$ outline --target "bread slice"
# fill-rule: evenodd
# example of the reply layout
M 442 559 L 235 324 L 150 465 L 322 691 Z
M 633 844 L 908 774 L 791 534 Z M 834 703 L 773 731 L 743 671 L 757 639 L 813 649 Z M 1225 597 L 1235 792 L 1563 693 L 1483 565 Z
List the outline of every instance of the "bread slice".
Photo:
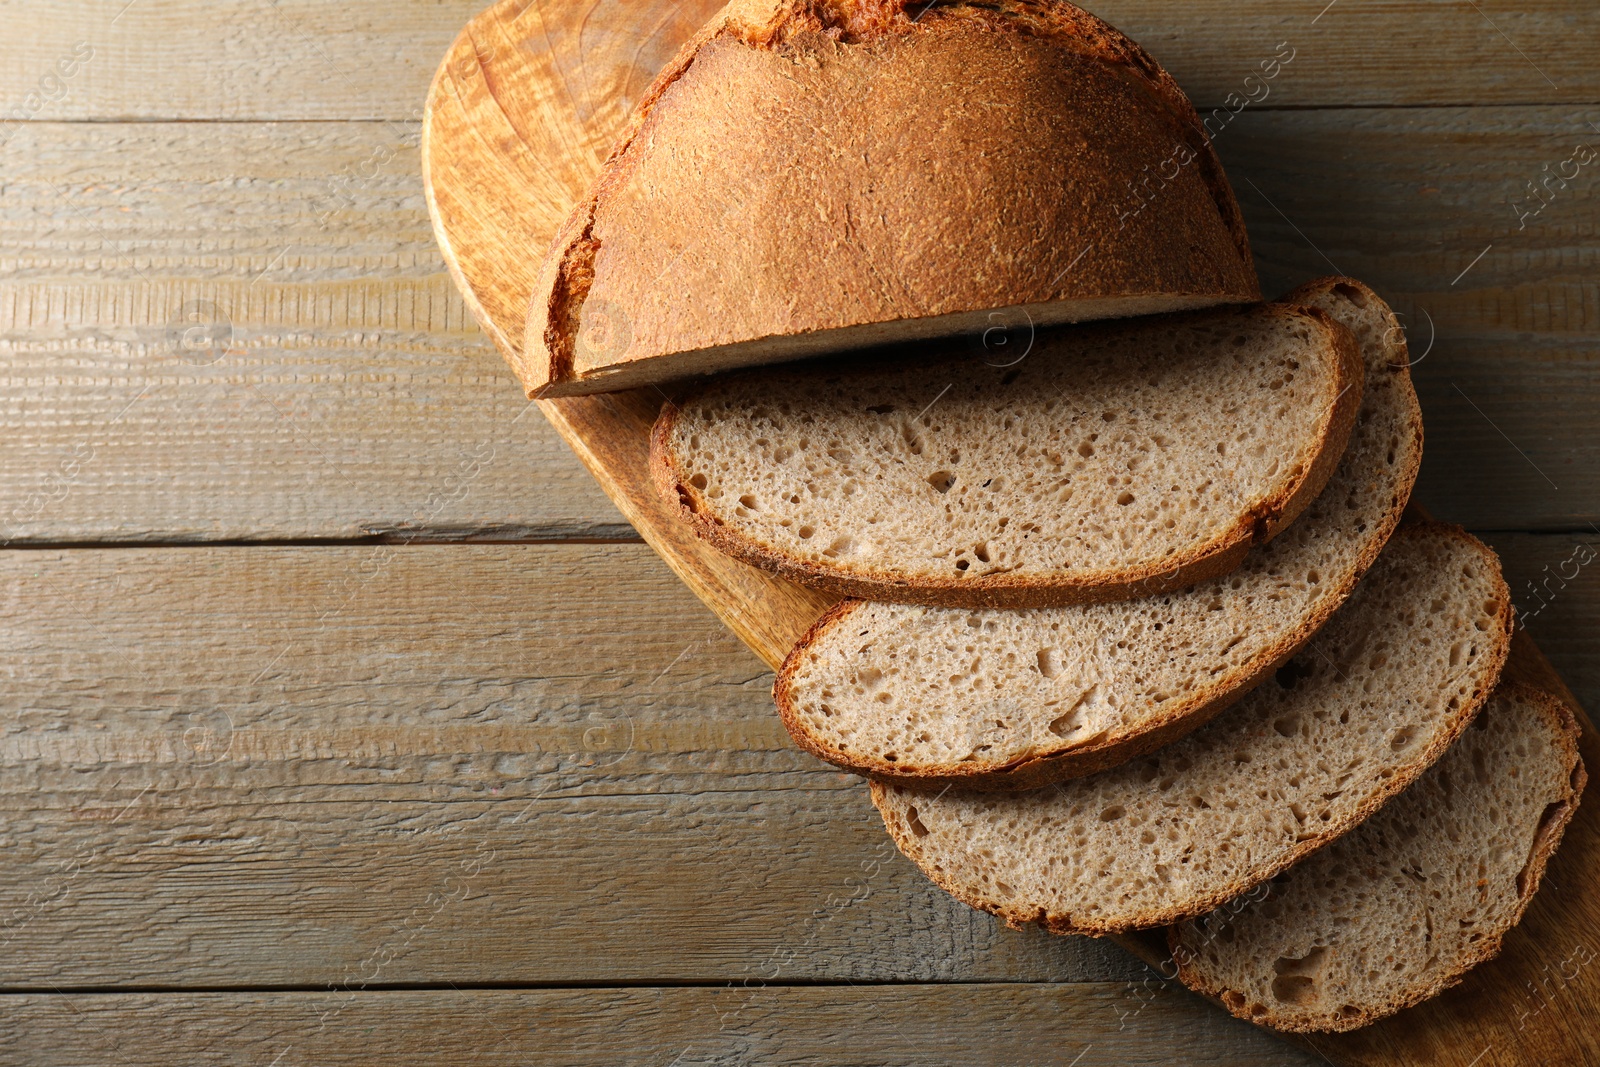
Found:
M 1119 599 L 1180 587 L 1236 569 L 1250 546 L 1275 536 L 1316 497 L 1339 462 L 1359 407 L 1363 374 L 1358 346 L 1349 331 L 1320 310 L 1258 305 L 1129 322 L 1078 327 L 1042 334 L 1027 357 L 1008 367 L 989 366 L 965 353 L 849 370 L 836 364 L 768 370 L 714 379 L 662 411 L 652 437 L 651 462 L 657 483 L 702 537 L 737 558 L 826 591 L 875 599 L 961 606 L 1024 607 Z
M 1155 313 L 1260 299 L 1251 254 L 1235 198 L 1191 104 L 1155 60 L 1109 25 L 1063 0 L 735 0 L 693 39 L 647 90 L 591 192 L 577 204 L 542 264 L 532 295 L 521 376 L 531 395 L 549 397 L 628 388 L 684 376 L 893 342 L 984 331 L 996 325 L 995 309 L 1017 309 L 1009 321 L 1038 325 Z
M 1422 425 L 1399 323 L 1382 299 L 1352 279 L 1325 278 L 1298 289 L 1285 300 L 1321 307 L 1355 331 L 1367 369 L 1359 418 L 1338 468 L 1319 498 L 1279 538 L 1252 550 L 1235 573 L 1167 596 L 1119 603 L 1021 612 L 971 611 L 846 602 L 819 620 L 788 657 L 773 688 L 778 709 L 796 742 L 825 760 L 868 774 L 989 788 L 1026 788 L 1107 768 L 1194 730 L 1274 670 L 1317 631 L 1353 589 L 1398 524 L 1417 473 L 1422 451 Z
M 872 796 L 899 848 L 953 896 L 1017 925 L 1035 921 L 1053 931 L 1101 934 L 1166 924 L 1204 913 L 1254 887 L 1355 826 L 1419 775 L 1446 750 L 1494 688 L 1509 646 L 1512 618 L 1509 595 L 1494 553 L 1457 527 L 1425 524 L 1401 527 L 1357 591 L 1306 649 L 1224 716 L 1172 745 L 1108 771 L 1027 793 L 1001 794 L 948 788 L 935 792 L 875 780 Z
M 1343 1031 L 1363 1026 L 1431 997 L 1456 983 L 1473 967 L 1498 955 L 1504 934 L 1519 922 L 1577 805 L 1587 777 L 1578 750 L 1579 727 L 1564 701 L 1529 687 L 1503 686 L 1451 749 L 1427 773 L 1356 830 L 1267 883 L 1260 900 L 1240 900 L 1168 932 L 1179 979 L 1244 1019 L 1283 1031 Z

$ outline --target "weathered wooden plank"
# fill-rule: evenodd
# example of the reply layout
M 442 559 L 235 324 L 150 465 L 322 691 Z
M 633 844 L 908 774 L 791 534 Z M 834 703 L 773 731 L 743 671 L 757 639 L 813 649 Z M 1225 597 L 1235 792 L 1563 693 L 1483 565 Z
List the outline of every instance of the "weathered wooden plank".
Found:
M 1600 711 L 1600 628 L 1600 529 L 1577 534 L 1561 535 L 1534 535 L 1493 532 L 1482 535 L 1500 554 L 1522 628 L 1528 633 L 1591 717 Z
M 32 550 L 0 554 L 0 637 L 9 651 L 0 685 L 0 842 L 9 872 L 0 885 L 0 987 L 227 986 L 383 983 L 739 981 L 758 973 L 766 980 L 1131 979 L 1138 967 L 1109 944 L 1007 931 L 936 890 L 894 852 L 860 782 L 794 749 L 771 710 L 768 672 L 641 546 L 470 546 Z
M 484 344 L 439 261 L 421 198 L 414 127 L 397 131 L 382 125 L 209 126 L 28 126 L 15 135 L 5 158 L 6 193 L 0 215 L 0 408 L 7 434 L 0 460 L 0 540 L 353 537 L 377 532 L 403 536 L 632 536 L 626 525 Z
M 13 0 L 4 6 L 11 44 L 0 57 L 0 104 L 8 117 L 267 120 L 415 118 L 434 67 L 464 23 L 486 5 L 482 0 L 396 5 L 367 0 L 330 5 L 301 0 L 226 7 L 189 0 L 105 0 L 63 7 L 45 0 Z M 1171 5 L 1154 0 L 1104 0 L 1087 6 L 1140 41 L 1162 61 L 1200 105 L 1220 106 L 1231 93 L 1255 96 L 1270 106 L 1388 105 L 1592 101 L 1600 96 L 1600 79 L 1589 56 L 1600 35 L 1595 9 L 1581 0 L 1540 0 L 1534 3 L 1416 3 L 1411 0 L 1311 0 Z M 639 46 L 657 70 L 685 31 L 642 23 Z M 1294 60 L 1271 82 L 1246 81 L 1288 41 Z M 719 5 L 715 0 L 695 0 L 677 5 L 689 26 Z M 543 30 L 542 0 L 529 4 L 521 22 L 536 41 Z M 57 64 L 65 58 L 72 73 L 56 82 Z M 624 1 L 600 0 L 595 11 Z
M 1600 136 L 1590 124 L 1593 109 L 1484 109 L 1248 114 L 1216 139 L 1246 213 L 1266 291 L 1281 292 L 1309 275 L 1339 271 L 1369 280 L 1405 316 L 1427 430 L 1427 449 L 1416 497 L 1438 515 L 1484 529 L 1568 528 L 1595 521 L 1600 490 L 1589 474 L 1600 470 L 1600 430 L 1592 416 L 1600 401 L 1600 306 L 1593 280 L 1600 258 L 1594 227 L 1600 195 Z M 1577 170 L 1578 177 L 1530 191 L 1546 175 Z
M 320 124 L 31 124 L 15 134 L 4 157 L 5 195 L 0 205 L 0 399 L 7 439 L 0 451 L 0 539 L 49 540 L 348 537 L 376 531 L 408 536 L 625 536 L 618 515 L 542 419 L 524 411 L 515 383 L 472 326 L 433 248 L 416 173 L 415 127 Z M 1562 528 L 1600 519 L 1600 430 L 1594 422 L 1600 303 L 1595 302 L 1592 169 L 1521 231 L 1507 200 L 1582 133 L 1568 108 L 1245 113 L 1218 138 L 1246 206 L 1269 287 L 1331 270 L 1316 248 L 1394 297 L 1431 351 L 1416 368 L 1428 418 L 1429 450 L 1420 496 L 1439 514 L 1483 528 Z M 1494 245 L 1455 287 L 1450 284 L 1480 250 Z
M 1440 340 L 1434 351 L 1413 370 L 1424 414 L 1426 445 L 1415 497 L 1439 515 L 1485 530 L 1587 530 L 1600 520 L 1600 419 L 1600 340 L 1567 346 L 1544 337 L 1524 337 L 1520 343 Z
M 105 0 L 67 5 L 40 0 L 9 0 L 4 10 L 13 45 L 0 56 L 0 96 L 7 117 L 78 119 L 416 119 L 433 70 L 464 23 L 482 8 L 481 0 L 445 0 L 424 4 L 394 4 L 371 0 L 330 5 L 312 0 L 287 0 L 223 6 L 181 0 Z
M 1372 281 L 1397 298 L 1416 298 L 1414 330 L 1428 307 L 1441 340 L 1526 341 L 1531 333 L 1557 340 L 1592 341 L 1600 330 L 1600 302 L 1588 281 L 1600 252 L 1593 241 L 1600 179 L 1600 110 L 1580 107 L 1439 108 L 1244 113 L 1214 138 L 1246 212 L 1265 289 L 1278 292 L 1312 273 L 1348 273 Z
M 738 981 L 759 972 L 765 980 L 1074 980 L 1136 977 L 1134 963 L 1102 942 L 1012 932 L 943 895 L 892 850 L 859 782 L 794 749 L 771 711 L 768 673 L 641 545 L 41 549 L 0 554 L 0 636 L 11 653 L 0 672 L 0 843 L 9 863 L 0 890 L 0 988 L 300 985 L 351 981 L 392 983 Z M 1600 701 L 1600 658 L 1590 639 L 1600 607 L 1600 568 L 1586 566 L 1529 624 L 1586 702 Z M 1573 537 L 1520 535 L 1501 540 L 1515 582 L 1574 556 Z
M 1373 106 L 1595 101 L 1589 51 L 1600 38 L 1600 20 L 1593 9 L 1569 2 L 1518 4 L 1461 0 L 1420 4 L 1405 0 L 1295 0 L 1289 3 L 1254 0 L 1239 5 L 1223 2 L 1178 5 L 1142 0 L 1101 0 L 1084 5 L 1139 41 L 1166 66 L 1203 111 L 1226 103 L 1230 94 L 1263 96 L 1259 81 L 1245 82 L 1287 41 L 1295 57 L 1269 85 L 1262 104 L 1287 107 Z
M 1137 977 L 1140 967 L 1110 945 L 1011 931 L 943 895 L 894 853 L 861 788 L 759 790 L 710 782 L 630 796 L 608 796 L 605 775 L 567 776 L 568 788 L 593 795 L 449 802 L 382 799 L 383 789 L 300 789 L 304 794 L 341 792 L 352 799 L 242 803 L 201 771 L 169 766 L 116 778 L 89 772 L 105 789 L 99 796 L 8 798 L 8 880 L 0 894 L 7 950 L 0 983 L 12 989 L 469 984 L 487 981 L 542 984 L 781 981 L 1018 980 Z M 441 793 L 466 784 L 445 769 L 474 762 L 469 753 L 431 752 Z M 329 757 L 384 769 L 388 755 L 373 756 L 318 737 Z M 549 775 L 517 777 L 536 791 Z
M 0 1064 L 51 1067 L 111 1062 L 127 1067 L 173 1064 L 395 1064 L 530 1063 L 576 1067 L 754 1065 L 776 1067 L 1047 1064 L 1081 1067 L 1162 1067 L 1175 1061 L 1195 1067 L 1305 1067 L 1322 1062 L 1224 1015 L 1180 991 L 1109 984 L 1034 984 L 520 990 L 346 991 L 323 992 L 7 996 L 0 1018 Z

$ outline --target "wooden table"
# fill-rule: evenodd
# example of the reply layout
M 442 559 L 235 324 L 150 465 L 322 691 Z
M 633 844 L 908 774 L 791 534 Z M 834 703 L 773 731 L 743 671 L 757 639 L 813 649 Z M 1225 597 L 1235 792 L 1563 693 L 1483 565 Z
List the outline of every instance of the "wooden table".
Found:
M 1313 1064 L 1321 1061 L 1159 983 L 1106 943 L 1011 932 L 943 896 L 893 851 L 856 781 L 794 750 L 770 709 L 767 672 L 644 547 L 517 388 L 462 306 L 433 245 L 417 170 L 418 114 L 435 63 L 483 0 L 428 3 L 148 0 L 72 4 L 15 0 L 1 6 L 0 121 L 0 600 L 6 655 L 0 703 L 0 1064 L 342 1063 L 823 1064 Z M 1109 2 L 1094 9 L 1146 44 L 1209 112 L 1272 292 L 1332 268 L 1368 279 L 1408 315 L 1430 440 L 1418 499 L 1500 549 L 1528 628 L 1587 706 L 1599 708 L 1600 524 L 1600 63 L 1600 10 L 1576 0 Z M 1527 183 L 1570 171 L 1579 144 L 1598 157 L 1536 195 Z M 1295 57 L 1267 82 L 1258 73 L 1286 40 Z

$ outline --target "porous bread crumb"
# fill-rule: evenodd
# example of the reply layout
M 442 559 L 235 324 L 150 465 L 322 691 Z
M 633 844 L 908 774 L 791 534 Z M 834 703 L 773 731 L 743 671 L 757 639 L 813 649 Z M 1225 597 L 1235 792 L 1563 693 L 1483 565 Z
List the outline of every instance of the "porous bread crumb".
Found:
M 1498 954 L 1503 935 L 1519 921 L 1573 812 L 1586 777 L 1577 749 L 1578 729 L 1571 711 L 1556 697 L 1525 687 L 1504 685 L 1450 750 L 1416 782 L 1354 831 L 1273 879 L 1260 899 L 1231 903 L 1169 932 L 1173 955 L 1184 983 L 1220 1000 L 1239 1017 L 1285 1031 L 1338 1031 L 1363 1026 L 1434 995 L 1476 965 Z
M 662 416 L 652 453 L 663 488 L 719 547 L 805 582 L 845 592 L 867 589 L 876 598 L 950 604 L 1007 606 L 1109 599 L 1156 592 L 1235 566 L 1248 546 L 1277 532 L 1314 498 L 1338 462 L 1360 403 L 1362 368 L 1355 340 L 1329 316 L 1281 305 L 1040 334 L 1032 351 L 1011 366 L 990 366 L 972 354 L 868 369 L 806 368 L 733 376 L 703 385 Z
M 1510 644 L 1511 603 L 1495 554 L 1459 528 L 1424 523 L 1399 530 L 1354 595 L 1302 652 L 1222 717 L 1180 741 L 1107 771 L 1030 792 L 1001 794 L 954 788 L 930 791 L 875 780 L 872 796 L 897 843 L 934 881 L 965 902 L 1018 923 L 1037 921 L 1058 932 L 1107 933 L 1174 922 L 1206 911 L 1247 890 L 1354 826 L 1438 759 L 1492 691 Z
M 1325 278 L 1289 298 L 1322 307 L 1356 333 L 1366 367 L 1366 389 L 1348 448 L 1322 494 L 1290 527 L 1270 543 L 1252 550 L 1237 571 L 1183 591 L 1125 602 L 1023 611 L 965 610 L 864 602 L 843 608 L 800 643 L 785 663 L 775 690 L 780 710 L 795 739 L 822 758 L 862 772 L 908 778 L 982 779 L 996 787 L 1029 786 L 1111 765 L 1159 739 L 1152 731 L 1197 726 L 1302 644 L 1343 601 L 1395 527 L 1410 493 L 1421 457 L 1421 421 L 1397 323 L 1384 301 L 1357 283 Z

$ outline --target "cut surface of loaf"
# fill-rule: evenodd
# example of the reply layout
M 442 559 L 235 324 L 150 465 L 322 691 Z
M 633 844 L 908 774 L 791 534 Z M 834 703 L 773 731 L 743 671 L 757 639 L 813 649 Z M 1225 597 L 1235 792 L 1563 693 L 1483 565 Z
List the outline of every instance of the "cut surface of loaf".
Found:
M 575 395 L 873 345 L 987 330 L 994 309 L 1015 308 L 1037 325 L 1139 315 L 1260 299 L 1237 203 L 1192 106 L 1175 83 L 1144 51 L 1101 20 L 1062 0 L 737 0 L 703 28 L 649 88 L 593 188 L 572 212 L 541 267 L 530 305 L 525 354 L 516 368 L 532 396 Z
M 934 790 L 873 781 L 873 797 L 895 842 L 931 879 L 962 901 L 1018 924 L 1037 922 L 1056 932 L 1107 933 L 1166 924 L 1204 913 L 1250 889 L 1358 824 L 1443 754 L 1494 688 L 1509 646 L 1512 617 L 1509 596 L 1494 553 L 1456 527 L 1422 524 L 1401 527 L 1353 596 L 1304 650 L 1222 717 L 1173 744 L 1107 771 L 1029 792 L 1005 794 L 953 788 Z
M 1360 827 L 1271 881 L 1259 900 L 1240 901 L 1168 931 L 1180 980 L 1252 1022 L 1288 1031 L 1343 1031 L 1363 1026 L 1424 1000 L 1457 983 L 1469 969 L 1498 955 L 1503 936 L 1520 920 L 1578 803 L 1587 776 L 1578 752 L 1579 727 L 1570 709 L 1555 696 L 1520 686 L 1503 686 L 1457 742 L 1427 773 Z
M 701 536 L 731 555 L 802 583 L 845 595 L 946 605 L 1019 607 L 1119 599 L 1180 587 L 1236 568 L 1251 545 L 1273 537 L 1315 498 L 1339 462 L 1361 403 L 1363 371 L 1357 342 L 1347 329 L 1321 311 L 1268 304 L 1040 333 L 1027 357 L 1007 367 L 990 366 L 966 353 L 860 369 L 826 365 L 754 371 L 713 380 L 662 410 L 652 437 L 651 462 L 657 484 Z
M 780 712 L 796 742 L 823 759 L 866 774 L 1021 789 L 1104 769 L 1191 731 L 1236 699 L 1302 645 L 1342 603 L 1398 524 L 1421 462 L 1422 425 L 1399 323 L 1378 295 L 1351 279 L 1325 278 L 1304 286 L 1284 299 L 1320 307 L 1350 327 L 1358 340 L 1367 372 L 1360 414 L 1337 469 L 1316 501 L 1281 536 L 1251 551 L 1233 574 L 1166 595 L 1114 603 L 1024 611 L 973 611 L 852 601 L 820 619 L 783 664 L 773 691 Z

